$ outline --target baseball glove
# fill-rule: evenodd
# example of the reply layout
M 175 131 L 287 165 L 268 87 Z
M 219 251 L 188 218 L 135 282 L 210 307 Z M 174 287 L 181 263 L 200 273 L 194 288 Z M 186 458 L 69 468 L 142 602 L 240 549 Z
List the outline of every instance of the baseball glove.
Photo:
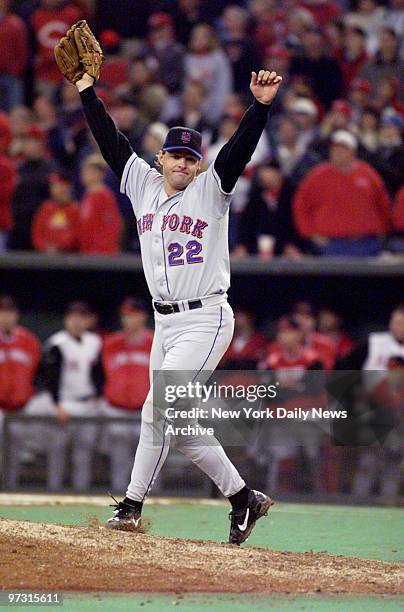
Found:
M 103 59 L 103 55 L 102 50 L 97 40 L 85 20 L 81 20 L 72 26 L 55 47 L 55 55 L 56 61 L 62 73 L 70 82 L 75 83 L 86 73 L 93 77 L 94 81 L 98 80 Z

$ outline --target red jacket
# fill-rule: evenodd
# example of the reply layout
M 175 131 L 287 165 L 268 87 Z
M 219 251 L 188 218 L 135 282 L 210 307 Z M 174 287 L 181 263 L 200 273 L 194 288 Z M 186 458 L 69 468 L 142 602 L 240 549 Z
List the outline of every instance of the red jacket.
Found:
M 393 225 L 395 230 L 404 231 L 404 185 L 397 194 L 396 198 L 396 202 L 393 211 Z
M 0 183 L 1 187 L 0 192 L 0 230 L 9 230 L 12 226 L 12 218 L 11 201 L 16 185 L 17 173 L 14 162 L 6 155 L 0 154 Z
M 293 211 L 295 223 L 301 236 L 307 239 L 317 234 L 328 238 L 341 237 L 359 237 L 383 234 L 389 229 L 390 221 L 390 203 L 388 194 L 380 175 L 370 166 L 366 162 L 355 160 L 353 167 L 349 173 L 342 173 L 330 162 L 321 163 L 310 171 L 301 183 L 295 195 L 293 203 Z
M 243 337 L 242 334 L 236 332 L 234 335 L 230 345 L 221 362 L 221 366 L 225 369 L 228 362 L 239 362 L 252 361 L 259 362 L 263 357 L 268 340 L 261 332 L 255 332 L 247 338 Z
M 56 83 L 62 81 L 63 77 L 55 61 L 54 54 L 54 47 L 62 36 L 64 36 L 66 32 L 72 24 L 81 18 L 81 11 L 72 4 L 68 4 L 60 8 L 48 9 L 39 7 L 33 13 L 31 17 L 31 25 L 35 36 L 37 47 L 37 54 L 35 60 L 36 77 L 40 79 Z
M 107 186 L 102 186 L 96 191 L 90 191 L 86 193 L 82 201 L 80 215 L 79 248 L 81 253 L 110 255 L 117 254 L 120 250 L 120 239 L 122 227 L 122 222 L 116 199 L 112 191 Z
M 17 326 L 13 331 L 9 337 L 0 334 L 0 408 L 5 411 L 15 411 L 22 408 L 28 402 L 34 391 L 33 383 L 40 359 L 40 343 L 36 337 L 23 327 Z
M 28 59 L 28 40 L 27 29 L 22 19 L 16 15 L 12 14 L 7 14 L 0 18 L 0 74 L 6 74 L 21 77 L 26 67 Z
M 44 202 L 35 214 L 32 225 L 32 242 L 36 250 L 41 251 L 48 251 L 49 247 L 55 247 L 58 251 L 67 252 L 71 252 L 78 249 L 78 243 L 80 210 L 78 204 L 74 202 L 63 204 L 50 200 Z
M 150 387 L 149 374 L 149 364 L 153 335 L 151 331 L 145 330 L 138 342 L 129 342 L 124 332 L 117 332 L 105 338 L 102 353 L 102 363 L 106 380 L 104 388 L 104 397 L 114 406 L 130 411 L 141 409 Z

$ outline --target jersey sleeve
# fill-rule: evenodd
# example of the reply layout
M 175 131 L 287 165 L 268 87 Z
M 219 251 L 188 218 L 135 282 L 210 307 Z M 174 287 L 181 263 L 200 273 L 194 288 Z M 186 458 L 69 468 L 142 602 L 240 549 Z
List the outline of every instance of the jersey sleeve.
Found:
M 236 187 L 234 186 L 232 190 L 228 193 L 222 188 L 220 179 L 216 171 L 213 163 L 211 163 L 207 170 L 199 175 L 196 180 L 198 193 L 204 209 L 215 218 L 220 218 L 224 216 L 228 209 Z
M 130 200 L 136 217 L 141 210 L 141 202 L 144 197 L 146 189 L 153 183 L 162 181 L 161 175 L 134 152 L 126 163 L 122 176 L 120 186 L 120 192 L 126 195 Z

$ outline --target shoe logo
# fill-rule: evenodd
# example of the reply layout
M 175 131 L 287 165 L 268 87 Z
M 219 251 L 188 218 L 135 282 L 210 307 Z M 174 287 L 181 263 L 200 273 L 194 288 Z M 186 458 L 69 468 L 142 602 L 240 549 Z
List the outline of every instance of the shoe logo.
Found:
M 244 521 L 242 525 L 238 525 L 238 527 L 240 531 L 244 531 L 246 530 L 249 516 L 249 508 L 247 508 L 246 515 Z
M 132 521 L 135 527 L 137 527 L 139 525 L 141 518 L 140 520 L 140 516 L 138 519 L 132 519 Z

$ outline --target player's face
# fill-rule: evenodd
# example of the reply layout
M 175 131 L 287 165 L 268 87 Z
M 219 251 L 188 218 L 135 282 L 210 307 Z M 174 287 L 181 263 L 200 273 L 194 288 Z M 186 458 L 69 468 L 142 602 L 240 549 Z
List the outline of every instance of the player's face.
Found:
M 76 337 L 80 337 L 87 329 L 88 320 L 86 315 L 78 313 L 70 313 L 66 315 L 64 320 L 65 328 L 70 334 Z
M 12 309 L 0 309 L 0 332 L 6 333 L 10 332 L 15 326 L 18 322 L 19 315 L 17 310 Z
M 159 154 L 159 160 L 163 170 L 163 177 L 174 191 L 182 191 L 187 187 L 196 176 L 200 168 L 201 163 L 199 159 L 187 150 L 180 150 L 176 151 L 167 151 Z
M 132 333 L 136 332 L 145 327 L 147 319 L 147 315 L 143 310 L 138 310 L 133 312 L 121 315 L 121 322 L 123 330 L 127 333 Z
M 399 343 L 404 343 L 404 313 L 400 311 L 397 311 L 392 314 L 389 327 L 391 333 L 394 337 Z

